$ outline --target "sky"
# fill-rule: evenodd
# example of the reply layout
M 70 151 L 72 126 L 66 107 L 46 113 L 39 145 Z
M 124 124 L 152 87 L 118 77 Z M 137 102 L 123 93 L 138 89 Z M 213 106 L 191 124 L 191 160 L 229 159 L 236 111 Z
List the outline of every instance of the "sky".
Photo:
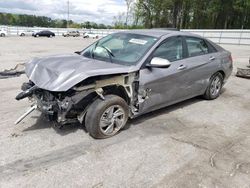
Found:
M 111 24 L 113 20 L 113 17 L 117 15 L 122 12 L 126 12 L 126 7 L 125 0 L 69 0 L 70 4 L 70 19 L 76 22 L 82 22 L 89 21 L 106 24 Z M 40 16 L 46 16 L 50 17 L 54 19 L 67 19 L 67 0 L 0 0 L 0 12 L 11 13 L 24 14 L 28 14 Z

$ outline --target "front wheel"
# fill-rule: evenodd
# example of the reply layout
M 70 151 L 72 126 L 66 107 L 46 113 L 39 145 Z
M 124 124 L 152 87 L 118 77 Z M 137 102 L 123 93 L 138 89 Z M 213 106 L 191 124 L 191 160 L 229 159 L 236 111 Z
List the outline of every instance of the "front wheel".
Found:
M 3 33 L 1 33 L 1 37 L 5 37 L 5 34 Z
M 223 84 L 223 75 L 220 73 L 218 72 L 214 74 L 210 79 L 209 85 L 204 95 L 203 96 L 205 99 L 210 100 L 216 99 L 220 95 Z
M 115 135 L 116 134 L 124 127 L 128 119 L 128 111 L 129 111 L 127 103 L 120 97 L 115 95 L 105 95 L 105 100 L 99 99 L 99 98 L 92 103 L 89 108 L 86 115 L 85 122 L 86 129 L 93 138 L 103 139 L 104 138 L 108 138 Z

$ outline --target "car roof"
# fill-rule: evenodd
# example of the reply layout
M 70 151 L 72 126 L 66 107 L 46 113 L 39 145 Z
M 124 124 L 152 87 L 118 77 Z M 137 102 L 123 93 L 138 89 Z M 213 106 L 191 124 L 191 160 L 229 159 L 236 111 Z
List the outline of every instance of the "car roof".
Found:
M 180 31 L 176 30 L 160 29 L 138 29 L 134 30 L 131 30 L 123 31 L 124 33 L 128 33 L 144 35 L 160 38 L 160 37 L 165 36 L 170 34 L 177 35 L 178 35 L 195 36 L 201 38 L 201 36 L 197 35 L 187 32 Z

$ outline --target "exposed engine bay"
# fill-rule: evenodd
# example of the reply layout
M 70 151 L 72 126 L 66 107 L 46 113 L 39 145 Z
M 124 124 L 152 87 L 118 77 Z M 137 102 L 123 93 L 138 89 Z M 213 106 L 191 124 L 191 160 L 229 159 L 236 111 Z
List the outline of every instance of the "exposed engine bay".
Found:
M 105 100 L 105 95 L 110 94 L 114 94 L 124 99 L 128 104 L 130 108 L 129 116 L 132 117 L 137 113 L 139 108 L 138 99 L 138 87 L 139 89 L 138 73 L 132 73 L 128 74 L 91 77 L 78 84 L 65 92 L 58 92 L 50 91 L 42 89 L 37 86 L 31 81 L 23 84 L 21 89 L 24 91 L 16 96 L 17 101 L 27 97 L 34 102 L 34 104 L 38 109 L 40 111 L 47 116 L 49 120 L 55 121 L 62 125 L 70 123 L 78 122 L 83 123 L 85 115 L 90 104 L 98 97 Z

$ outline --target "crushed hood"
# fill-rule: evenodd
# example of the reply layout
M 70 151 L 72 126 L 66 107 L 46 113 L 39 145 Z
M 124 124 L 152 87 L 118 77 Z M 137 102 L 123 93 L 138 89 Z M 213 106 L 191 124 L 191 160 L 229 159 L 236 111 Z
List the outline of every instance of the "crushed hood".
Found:
M 108 62 L 100 61 L 93 59 L 86 58 L 80 55 L 74 54 L 69 54 L 67 55 L 58 55 L 41 58 L 35 58 L 26 64 L 25 71 L 29 79 L 36 85 L 40 88 L 51 91 L 66 91 L 74 86 L 80 82 L 88 78 L 93 76 L 115 74 L 132 72 L 132 67 L 120 65 Z

